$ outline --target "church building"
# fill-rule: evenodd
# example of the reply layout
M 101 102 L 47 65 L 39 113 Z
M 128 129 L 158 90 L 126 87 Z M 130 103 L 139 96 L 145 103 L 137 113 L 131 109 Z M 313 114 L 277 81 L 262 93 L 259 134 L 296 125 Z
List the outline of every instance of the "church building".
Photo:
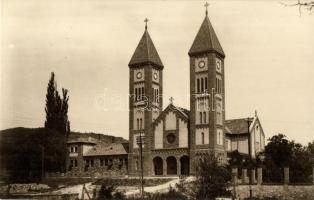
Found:
M 173 103 L 172 98 L 169 105 L 163 110 L 163 71 L 164 67 L 147 29 L 147 19 L 144 33 L 129 63 L 129 134 L 128 175 L 137 176 L 141 168 L 140 144 L 142 144 L 143 167 L 145 176 L 178 175 L 195 175 L 197 164 L 203 156 L 213 152 L 222 163 L 227 161 L 227 152 L 238 150 L 241 153 L 246 154 L 251 153 L 252 157 L 265 148 L 265 136 L 256 112 L 255 118 L 227 120 L 225 118 L 225 67 L 224 62 L 225 54 L 212 25 L 208 17 L 208 13 L 206 8 L 206 15 L 188 53 L 190 66 L 190 109 L 181 108 Z
M 213 153 L 222 164 L 227 162 L 229 152 L 236 151 L 245 155 L 251 154 L 252 159 L 265 148 L 265 135 L 256 111 L 254 117 L 248 118 L 225 120 L 225 54 L 211 23 L 206 9 L 206 14 L 192 45 L 188 52 L 190 66 L 190 108 L 186 109 L 175 105 L 170 97 L 170 104 L 163 110 L 163 72 L 164 66 L 153 43 L 147 28 L 147 18 L 144 33 L 129 63 L 129 142 L 114 141 L 110 144 L 98 143 L 93 140 L 81 138 L 68 141 L 67 175 L 72 176 L 138 176 L 143 166 L 143 176 L 195 175 L 198 163 L 206 154 Z

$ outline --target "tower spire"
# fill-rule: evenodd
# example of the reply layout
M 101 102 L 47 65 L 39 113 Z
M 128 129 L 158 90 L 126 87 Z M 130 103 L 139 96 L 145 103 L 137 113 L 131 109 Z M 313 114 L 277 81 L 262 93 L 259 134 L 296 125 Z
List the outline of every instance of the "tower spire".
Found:
M 206 12 L 206 16 L 208 16 L 208 6 L 210 5 L 207 1 L 204 6 L 205 6 L 206 10 L 205 14 Z
M 144 23 L 145 21 L 145 30 L 147 30 L 147 24 L 149 20 L 147 19 L 149 18 L 145 18 Z

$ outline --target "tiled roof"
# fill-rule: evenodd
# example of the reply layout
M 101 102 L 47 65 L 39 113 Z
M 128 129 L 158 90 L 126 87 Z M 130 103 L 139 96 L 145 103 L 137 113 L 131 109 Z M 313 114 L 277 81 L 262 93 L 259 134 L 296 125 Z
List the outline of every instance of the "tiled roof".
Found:
M 237 119 L 225 120 L 225 133 L 230 134 L 244 134 L 248 133 L 248 127 L 247 118 L 243 118 L 241 119 Z M 254 121 L 253 120 L 253 118 L 249 118 L 250 122 Z
M 79 143 L 94 144 L 96 144 L 96 142 L 93 138 L 89 137 L 88 138 L 80 137 L 78 138 L 72 139 L 67 141 L 68 144 Z
M 225 55 L 223 50 L 220 44 L 217 36 L 212 26 L 208 17 L 209 16 L 206 16 L 197 34 L 191 47 L 189 51 L 189 55 L 206 52 L 213 51 L 215 51 L 224 57 Z
M 163 68 L 163 65 L 157 51 L 149 34 L 147 30 L 146 29 L 133 55 L 129 63 L 129 67 L 134 66 L 141 64 L 148 63 L 154 64 L 162 68 Z
M 118 155 L 124 155 L 128 154 L 128 144 L 126 143 L 113 143 L 107 146 L 99 145 L 98 145 L 88 151 L 84 156 L 101 156 Z

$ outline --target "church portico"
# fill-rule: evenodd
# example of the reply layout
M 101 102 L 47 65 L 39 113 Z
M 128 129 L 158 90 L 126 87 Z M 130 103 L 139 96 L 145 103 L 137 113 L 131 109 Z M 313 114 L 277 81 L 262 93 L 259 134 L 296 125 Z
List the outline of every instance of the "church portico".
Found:
M 164 152 L 164 154 L 160 152 L 157 155 L 153 156 L 152 162 L 153 168 L 152 166 L 153 172 L 151 173 L 155 176 L 166 175 L 178 175 L 176 176 L 183 175 L 188 175 L 189 173 L 189 157 L 187 153 L 183 153 L 183 151 L 181 151 L 167 150 L 173 152 L 172 154 L 167 152 L 168 153 Z

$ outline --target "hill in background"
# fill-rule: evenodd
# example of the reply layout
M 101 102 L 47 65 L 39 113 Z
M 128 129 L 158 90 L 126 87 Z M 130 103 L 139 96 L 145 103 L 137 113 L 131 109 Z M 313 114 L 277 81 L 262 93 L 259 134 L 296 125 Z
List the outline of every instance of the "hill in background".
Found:
M 8 129 L 0 131 L 0 174 L 1 178 L 6 177 L 13 180 L 23 180 L 34 177 L 39 177 L 41 173 L 42 151 L 43 151 L 42 142 L 45 136 L 45 128 L 28 128 L 18 127 L 16 128 Z M 128 141 L 123 138 L 107 135 L 96 133 L 89 133 L 71 132 L 68 139 L 85 138 L 90 137 L 94 139 L 98 145 L 107 145 L 113 143 L 123 143 Z M 58 160 L 54 159 L 54 155 L 61 152 L 49 151 L 49 147 L 45 147 L 45 154 L 44 158 L 45 166 L 45 171 L 53 171 L 57 169 L 53 167 L 59 165 Z M 54 137 L 50 135 L 49 140 L 52 140 L 51 144 L 55 147 L 59 145 L 58 142 L 53 142 Z M 62 149 L 62 146 L 59 147 Z

